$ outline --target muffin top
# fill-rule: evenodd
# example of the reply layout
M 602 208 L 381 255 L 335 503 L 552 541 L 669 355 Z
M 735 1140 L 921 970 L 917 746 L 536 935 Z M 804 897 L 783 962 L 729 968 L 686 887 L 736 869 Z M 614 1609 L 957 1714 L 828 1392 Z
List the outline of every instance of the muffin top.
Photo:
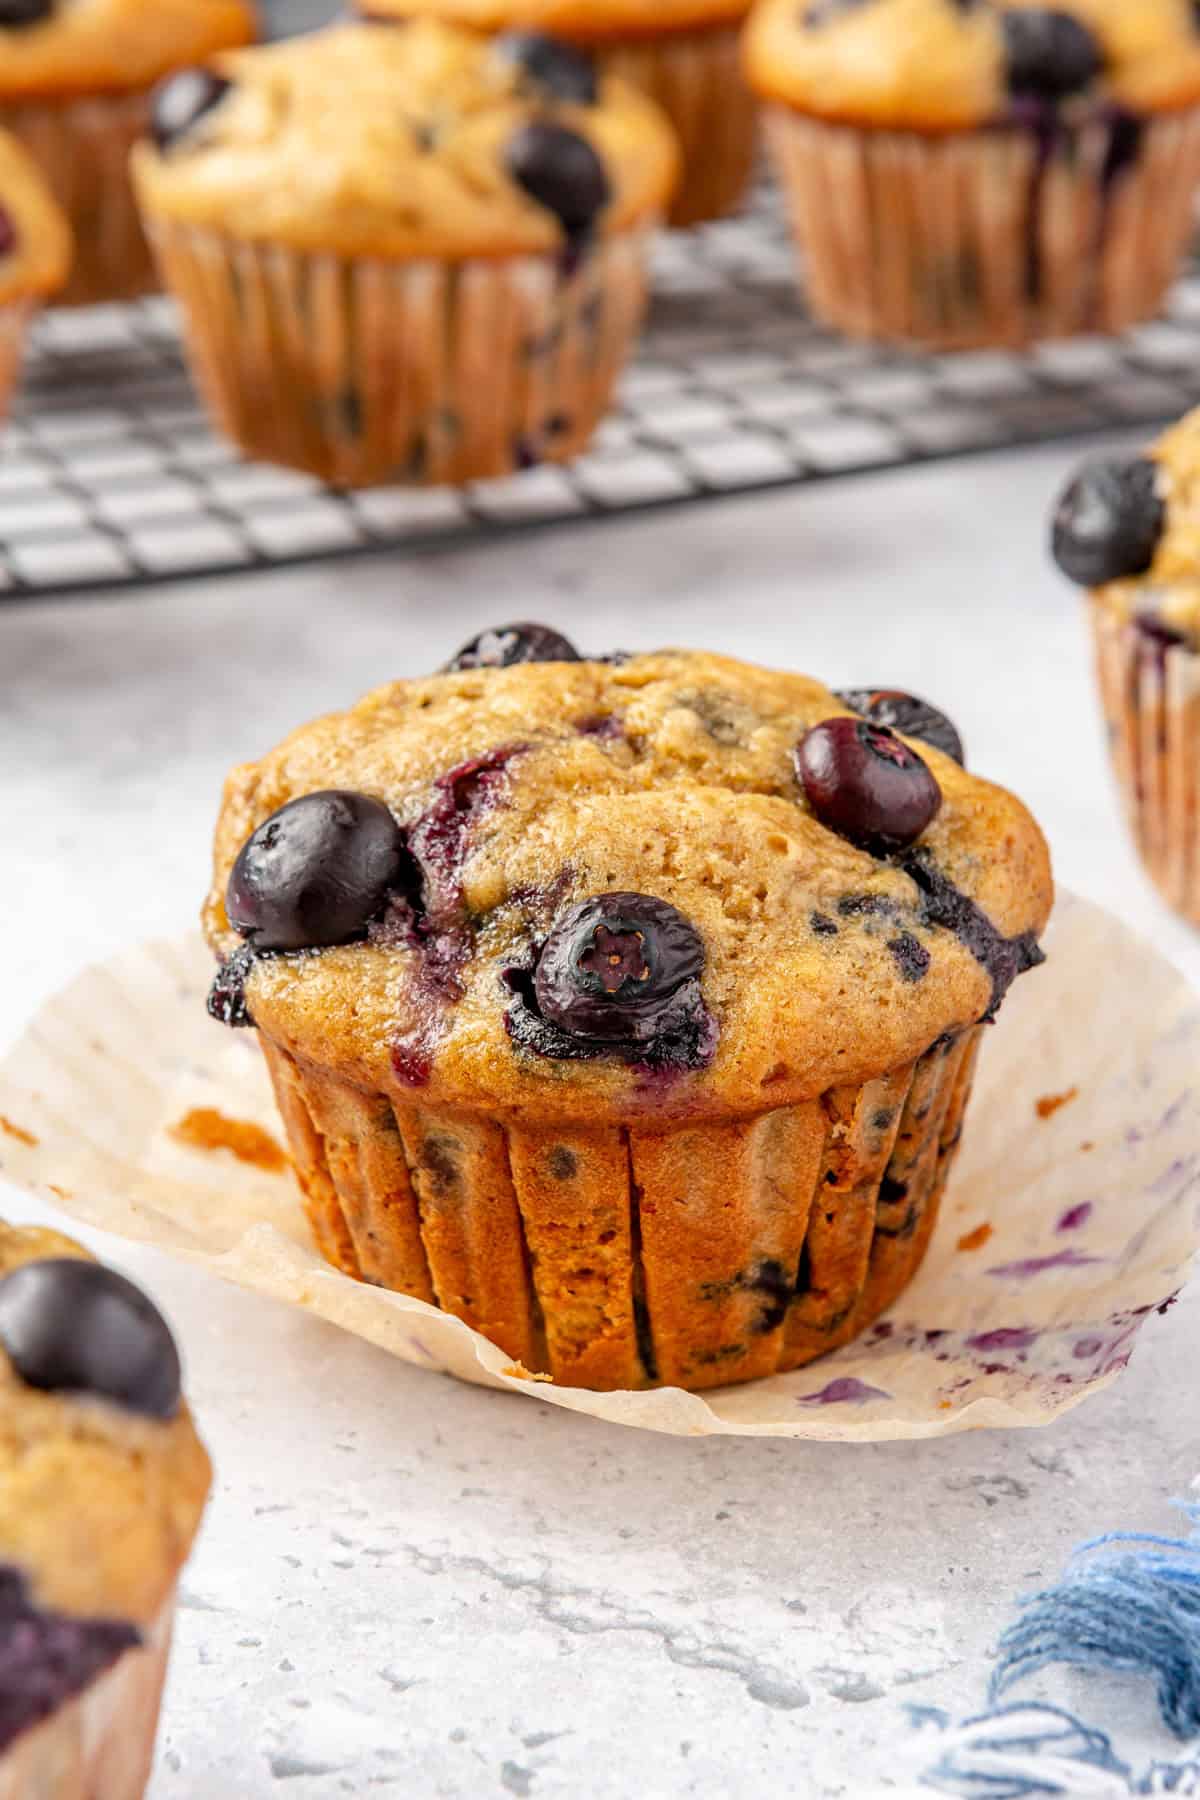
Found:
M 136 1631 L 153 1622 L 195 1537 L 209 1486 L 210 1465 L 180 1394 L 178 1358 L 167 1325 L 141 1292 L 57 1232 L 0 1225 L 0 1722 L 5 1714 L 3 1626 L 15 1590 L 43 1614 L 122 1623 Z
M 432 16 L 490 33 L 517 28 L 552 34 L 576 44 L 602 44 L 607 40 L 650 39 L 739 20 L 748 12 L 752 0 L 669 0 L 648 10 L 645 0 L 359 0 L 358 13 L 379 21 L 401 21 L 421 16 Z
M 18 142 L 0 130 L 0 304 L 50 293 L 62 284 L 69 269 L 72 252 L 70 226 L 36 166 Z
M 1185 106 L 1200 96 L 1200 22 L 1189 0 L 1076 0 L 1053 10 L 1018 0 L 760 0 L 747 35 L 747 66 L 753 84 L 762 92 L 819 117 L 868 125 L 937 131 L 972 127 L 1029 115 L 1030 107 L 1085 107 L 1098 101 L 1145 113 Z
M 839 696 L 812 680 L 687 650 L 587 662 L 546 628 L 519 626 L 484 634 L 440 675 L 382 686 L 351 709 L 302 728 L 262 761 L 234 770 L 227 784 L 204 923 L 222 967 L 209 1008 L 227 1023 L 254 1023 L 284 1048 L 371 1090 L 518 1116 L 626 1121 L 648 1113 L 757 1112 L 871 1077 L 918 1056 L 942 1035 L 992 1015 L 1013 975 L 1033 964 L 1053 897 L 1046 844 L 1020 802 L 960 768 L 950 722 L 912 697 L 880 691 Z
M 1096 602 L 1119 618 L 1134 620 L 1163 648 L 1176 641 L 1200 648 L 1200 411 L 1196 409 L 1166 433 L 1143 455 L 1094 458 L 1085 463 L 1067 486 L 1057 504 L 1052 527 L 1052 551 L 1060 567 L 1076 584 L 1093 589 Z
M 583 53 L 528 36 L 496 42 L 429 19 L 402 30 L 380 25 L 343 25 L 294 41 L 229 55 L 219 61 L 221 79 L 194 96 L 172 105 L 171 84 L 160 97 L 159 146 L 140 148 L 135 164 L 144 200 L 153 213 L 259 240 L 378 257 L 501 255 L 550 251 L 657 215 L 674 187 L 677 155 L 669 127 L 652 103 L 616 80 L 599 83 Z
M 252 41 L 256 33 L 254 7 L 245 0 L 0 0 L 0 97 L 11 99 L 129 91 L 147 86 L 169 72 L 228 47 Z

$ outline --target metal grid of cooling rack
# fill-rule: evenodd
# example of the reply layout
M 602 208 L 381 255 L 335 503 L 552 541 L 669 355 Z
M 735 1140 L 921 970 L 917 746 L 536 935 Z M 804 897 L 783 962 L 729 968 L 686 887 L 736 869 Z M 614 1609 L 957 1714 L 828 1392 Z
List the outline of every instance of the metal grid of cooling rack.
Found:
M 245 462 L 210 428 L 188 380 L 169 302 L 48 314 L 37 327 L 24 386 L 0 453 L 0 598 L 98 590 L 373 551 L 462 543 L 489 533 L 634 511 L 1159 421 L 1200 400 L 1200 261 L 1178 283 L 1164 318 L 1119 340 L 1081 339 L 1022 355 L 998 352 L 939 357 L 848 344 L 813 324 L 797 291 L 792 251 L 776 203 L 763 191 L 745 217 L 661 238 L 655 250 L 652 319 L 614 410 L 587 453 L 566 468 L 548 466 L 458 490 L 382 488 L 349 495 L 283 469 Z

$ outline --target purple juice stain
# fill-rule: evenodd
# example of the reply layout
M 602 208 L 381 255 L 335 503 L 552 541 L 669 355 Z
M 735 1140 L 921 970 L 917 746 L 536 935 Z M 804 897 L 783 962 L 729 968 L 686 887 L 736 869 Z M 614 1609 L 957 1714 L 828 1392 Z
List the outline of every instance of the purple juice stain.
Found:
M 432 920 L 448 906 L 457 908 L 461 903 L 460 873 L 473 827 L 501 799 L 509 764 L 527 748 L 522 744 L 503 746 L 463 762 L 436 780 L 434 800 L 409 829 L 408 843 L 422 870 L 424 904 Z
M 989 1268 L 986 1272 L 989 1276 L 999 1278 L 1026 1279 L 1056 1268 L 1075 1268 L 1098 1264 L 1106 1259 L 1087 1255 L 1073 1249 L 1066 1249 L 1051 1255 L 1027 1258 Z
M 581 735 L 591 737 L 601 741 L 616 741 L 624 738 L 624 723 L 621 714 L 611 713 L 584 716 L 574 721 L 575 730 Z
M 127 1652 L 143 1643 L 140 1631 L 131 1622 L 99 1618 L 76 1618 L 41 1609 L 33 1603 L 25 1577 L 12 1565 L 0 1565 L 0 1750 L 83 1691 Z
M 1093 1203 L 1084 1201 L 1064 1211 L 1057 1222 L 1056 1231 L 1062 1233 L 1074 1231 L 1081 1228 L 1091 1217 L 1094 1210 Z
M 1040 965 L 1046 959 L 1031 932 L 1006 939 L 977 904 L 967 896 L 936 866 L 926 849 L 920 847 L 903 856 L 900 866 L 921 892 L 921 923 L 950 930 L 988 974 L 992 988 L 991 1001 L 983 1019 L 993 1020 L 1014 978 Z
M 971 1336 L 966 1339 L 966 1346 L 971 1349 L 983 1351 L 1024 1350 L 1038 1341 L 1040 1334 L 1037 1330 L 1030 1328 L 998 1328 Z
M 865 1383 L 855 1377 L 838 1377 L 827 1383 L 825 1387 L 815 1393 L 797 1398 L 797 1405 L 813 1406 L 839 1404 L 863 1405 L 873 1400 L 890 1400 L 893 1396 L 888 1392 Z
M 1072 1353 L 1075 1358 L 1081 1360 L 1090 1359 L 1099 1354 L 1105 1347 L 1105 1340 L 1101 1337 L 1092 1336 L 1078 1339 L 1073 1347 Z

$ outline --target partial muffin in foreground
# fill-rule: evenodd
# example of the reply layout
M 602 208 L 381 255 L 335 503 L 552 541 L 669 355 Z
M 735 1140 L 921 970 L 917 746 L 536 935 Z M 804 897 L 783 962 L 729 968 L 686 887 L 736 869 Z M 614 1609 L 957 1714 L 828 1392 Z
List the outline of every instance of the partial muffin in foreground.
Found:
M 251 454 L 304 468 L 338 484 L 460 482 L 572 456 L 582 448 L 605 409 L 642 317 L 645 242 L 669 199 L 678 160 L 668 126 L 650 102 L 617 81 L 605 82 L 594 101 L 529 92 L 522 68 L 475 34 L 424 21 L 407 29 L 353 24 L 224 59 L 178 116 L 174 137 L 138 151 L 134 171 L 166 282 L 181 302 L 196 375 L 223 426 Z
M 319 1247 L 344 1271 L 454 1311 L 530 1368 L 582 1387 L 710 1386 L 792 1368 L 851 1338 L 899 1295 L 922 1259 L 962 1123 L 980 1031 L 1016 975 L 1035 964 L 1052 897 L 1047 851 L 1033 819 L 1012 796 L 964 772 L 949 721 L 905 694 L 835 694 L 813 680 L 686 651 L 588 661 L 544 627 L 486 632 L 439 675 L 387 685 L 229 777 L 205 925 L 222 967 L 209 1005 L 225 1023 L 258 1026 Z
M 198 1528 L 210 1482 L 210 1466 L 181 1395 L 178 1357 L 168 1327 L 142 1292 L 57 1232 L 0 1225 L 0 1794 L 7 1799 L 139 1800 L 149 1777 L 170 1639 L 176 1581 Z
M 956 348 L 1008 345 L 1087 331 L 1121 331 L 1156 312 L 1187 248 L 1200 166 L 1200 20 L 1183 0 L 1076 0 L 1054 9 L 1001 0 L 759 0 L 746 38 L 749 79 L 769 104 L 769 134 L 805 257 L 810 295 L 817 314 L 848 334 Z
M 153 265 L 140 226 L 128 176 L 129 148 L 150 126 L 150 89 L 165 74 L 227 47 L 247 42 L 255 35 L 255 14 L 248 0 L 21 0 L 0 9 L 0 125 L 21 139 L 40 166 L 71 221 L 77 242 L 71 278 L 62 296 L 67 303 L 84 304 L 135 297 L 155 286 Z
M 741 68 L 740 40 L 750 0 L 672 0 L 649 11 L 641 0 L 359 0 L 358 11 L 371 19 L 401 21 L 430 16 L 503 38 L 511 54 L 522 59 L 533 82 L 548 82 L 565 94 L 581 92 L 588 68 L 602 80 L 613 75 L 642 91 L 663 110 L 680 145 L 682 172 L 668 221 L 679 228 L 721 217 L 739 206 L 749 181 L 757 136 L 757 106 Z
M 1200 411 L 1195 411 L 1159 439 L 1144 455 L 1095 459 L 1084 465 L 1060 497 L 1053 521 L 1051 548 L 1065 575 L 1089 591 L 1088 609 L 1113 767 L 1129 826 L 1146 869 L 1171 907 L 1200 925 Z
M 45 298 L 61 287 L 70 266 L 72 250 L 70 227 L 35 165 L 16 140 L 0 130 L 0 424 L 4 418 L 19 372 L 21 355 L 30 318 Z

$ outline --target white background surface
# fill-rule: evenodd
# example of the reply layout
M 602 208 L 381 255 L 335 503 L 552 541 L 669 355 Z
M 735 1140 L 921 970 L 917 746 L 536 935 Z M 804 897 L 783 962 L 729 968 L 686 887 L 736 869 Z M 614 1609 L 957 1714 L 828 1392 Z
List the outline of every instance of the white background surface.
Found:
M 982 1703 L 989 1649 L 1021 1590 L 1054 1572 L 1075 1540 L 1111 1526 L 1170 1527 L 1167 1504 L 1200 1470 L 1200 1303 L 1195 1292 L 1149 1329 L 1121 1382 L 1049 1431 L 868 1448 L 648 1437 L 397 1365 L 364 1345 L 122 1243 L 90 1240 L 152 1288 L 180 1331 L 194 1404 L 218 1466 L 212 1509 L 188 1573 L 153 1800 L 319 1800 L 338 1795 L 502 1796 L 855 1795 L 883 1792 L 914 1701 L 966 1712 Z M 199 584 L 126 599 L 0 605 L 0 1042 L 83 961 L 192 921 L 205 885 L 208 839 L 224 771 L 314 712 L 342 705 L 385 678 L 431 669 L 483 624 L 530 616 L 561 627 L 586 650 L 690 643 L 811 671 L 836 684 L 910 686 L 946 707 L 964 730 L 973 767 L 1020 790 L 1048 828 L 1062 881 L 1123 913 L 1200 981 L 1200 941 L 1162 911 L 1128 850 L 1108 782 L 1079 601 L 1047 568 L 1042 543 L 1047 502 L 1079 451 L 1058 448 L 599 525 L 462 553 Z M 1166 1753 L 1146 1691 L 1063 1678 L 1053 1690 L 1120 1733 L 1125 1750 Z M 0 1180 L 0 1206 L 17 1218 L 37 1209 Z

